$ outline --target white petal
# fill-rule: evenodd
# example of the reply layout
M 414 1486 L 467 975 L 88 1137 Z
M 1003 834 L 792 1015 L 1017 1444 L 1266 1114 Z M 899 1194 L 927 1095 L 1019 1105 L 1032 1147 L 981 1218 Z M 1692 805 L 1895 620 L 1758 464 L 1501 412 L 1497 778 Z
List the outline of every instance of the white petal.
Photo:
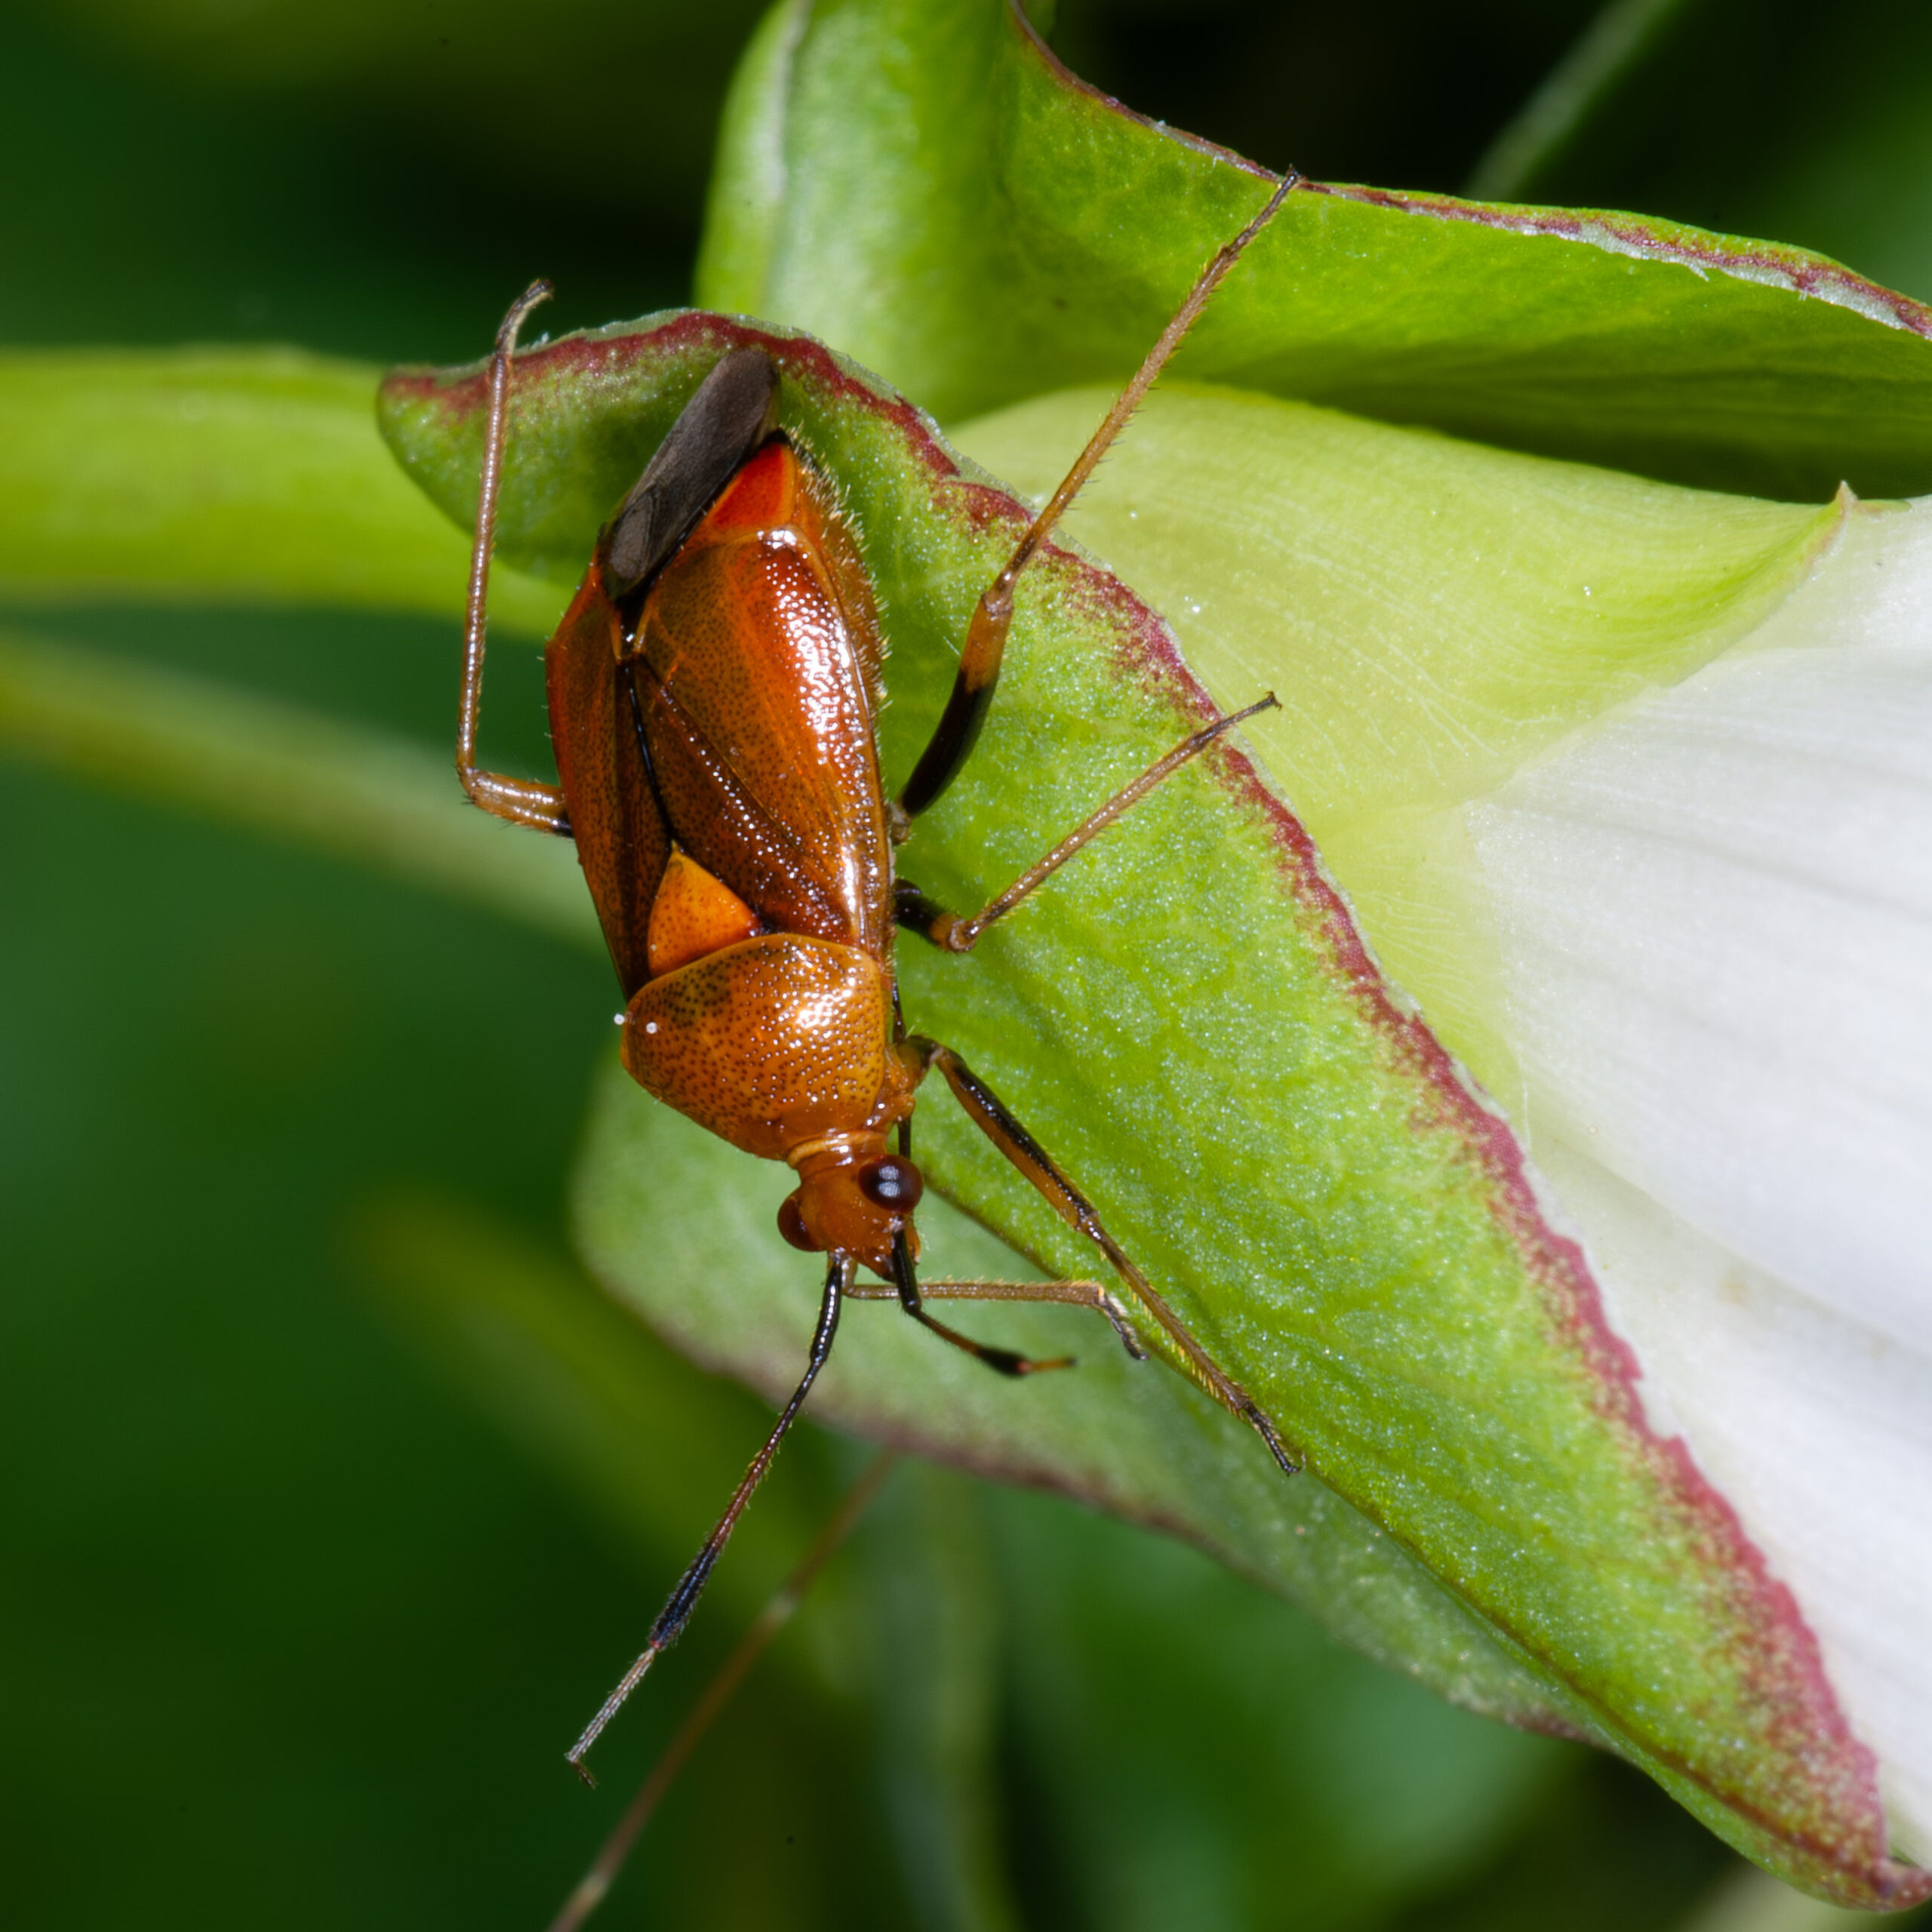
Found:
M 1503 1029 L 1524 1072 L 1537 1157 L 1580 1225 L 1651 1384 L 1817 1632 L 1854 1730 L 1880 1753 L 1895 1826 L 1906 1844 L 1932 1850 L 1932 509 L 1861 512 L 1814 579 L 1743 646 L 1678 686 L 1629 706 L 1464 813 L 1494 920 L 1504 988 Z
M 1584 1237 L 1613 1321 L 1638 1349 L 1654 1426 L 1684 1435 L 1700 1466 L 1726 1496 L 1818 1638 L 1826 1671 L 1857 1736 L 1876 1753 L 1896 1847 L 1923 1861 L 1932 1853 L 1932 1675 L 1925 1661 L 1932 1627 L 1932 1358 L 1879 1335 L 1740 1262 L 1589 1159 L 1548 1140 L 1538 1147 L 1539 1164 Z

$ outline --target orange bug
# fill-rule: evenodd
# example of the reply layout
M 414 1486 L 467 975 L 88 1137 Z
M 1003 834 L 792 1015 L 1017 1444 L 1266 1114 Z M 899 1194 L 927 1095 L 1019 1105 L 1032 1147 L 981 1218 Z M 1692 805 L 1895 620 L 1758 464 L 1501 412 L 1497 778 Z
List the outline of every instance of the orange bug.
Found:
M 829 1356 L 844 1298 L 891 1299 L 944 1340 L 1010 1377 L 1065 1367 L 971 1340 L 931 1314 L 928 1298 L 1072 1302 L 1105 1314 L 1131 1353 L 1143 1354 L 1126 1308 L 1098 1283 L 920 1282 L 914 1217 L 923 1184 L 910 1152 L 915 1088 L 936 1069 L 971 1120 L 1065 1220 L 1093 1241 L 1175 1358 L 1208 1392 L 1255 1428 L 1284 1471 L 1296 1467 L 1273 1423 L 1204 1349 L 1106 1229 L 1093 1205 L 977 1075 L 947 1047 L 903 1028 L 892 961 L 897 926 L 961 953 L 1139 800 L 1232 725 L 1275 702 L 1272 695 L 1197 731 L 1099 808 L 974 916 L 947 912 L 896 877 L 893 853 L 969 755 L 995 690 L 1017 580 L 1232 265 L 1298 180 L 1291 171 L 1255 220 L 1216 256 L 974 611 L 943 715 L 895 802 L 884 791 L 874 731 L 884 648 L 868 578 L 822 481 L 776 423 L 780 371 L 762 349 L 735 349 L 713 367 L 598 538 L 587 573 L 545 654 L 549 706 L 560 787 L 479 771 L 475 759 L 488 583 L 516 336 L 549 286 L 534 284 L 506 316 L 495 344 L 468 607 L 456 766 L 469 799 L 500 817 L 574 838 L 625 995 L 623 1063 L 648 1091 L 747 1152 L 787 1162 L 799 1182 L 779 1214 L 788 1241 L 829 1257 L 822 1303 L 803 1377 L 706 1543 L 674 1589 L 639 1656 L 568 1754 L 581 1774 L 589 1747 L 660 1653 L 678 1636 L 725 1544 Z

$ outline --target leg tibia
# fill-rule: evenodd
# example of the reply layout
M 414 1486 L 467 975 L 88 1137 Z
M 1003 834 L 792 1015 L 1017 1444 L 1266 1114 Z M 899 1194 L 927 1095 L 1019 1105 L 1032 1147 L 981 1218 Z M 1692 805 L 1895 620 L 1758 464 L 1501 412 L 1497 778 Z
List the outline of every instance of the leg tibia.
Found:
M 488 586 L 503 465 L 511 370 L 518 332 L 525 319 L 552 292 L 547 282 L 533 283 L 512 307 L 500 328 L 491 365 L 488 408 L 466 614 L 464 654 L 456 753 L 456 765 L 465 791 L 474 804 L 500 817 L 558 833 L 569 830 L 560 792 L 552 788 L 478 770 L 475 751 L 484 665 Z
M 900 926 L 949 952 L 969 952 L 986 928 L 1021 903 L 1103 831 L 1106 830 L 1172 774 L 1204 750 L 1229 729 L 1260 711 L 1278 706 L 1272 693 L 1238 711 L 1218 718 L 1192 734 L 1103 803 L 1005 890 L 969 918 L 950 912 L 927 897 L 908 881 L 897 888 L 894 914 Z
M 561 790 L 557 787 L 475 769 L 458 768 L 465 793 L 479 808 L 506 820 L 564 836 L 570 835 L 571 828 Z
M 921 1280 L 918 1288 L 921 1300 L 952 1300 L 1062 1304 L 1093 1309 L 1106 1318 L 1130 1356 L 1144 1360 L 1146 1354 L 1120 1300 L 1100 1283 L 1093 1281 L 1007 1281 L 978 1280 L 942 1281 Z M 899 1300 L 899 1291 L 890 1284 L 878 1282 L 857 1284 L 850 1292 L 851 1300 Z
M 906 1314 L 949 1343 L 1002 1375 L 1017 1378 L 1075 1365 L 1072 1356 L 1042 1358 L 1029 1358 L 1012 1350 L 978 1342 L 934 1318 L 923 1306 L 924 1292 L 914 1268 L 909 1235 L 903 1224 L 895 1235 L 891 1259 L 891 1290 Z

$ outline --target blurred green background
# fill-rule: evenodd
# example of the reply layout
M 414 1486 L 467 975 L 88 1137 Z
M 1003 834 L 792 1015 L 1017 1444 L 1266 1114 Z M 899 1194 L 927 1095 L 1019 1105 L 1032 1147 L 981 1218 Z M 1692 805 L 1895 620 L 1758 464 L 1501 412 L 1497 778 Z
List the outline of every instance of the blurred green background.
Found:
M 591 1070 L 611 1048 L 609 968 L 588 954 L 328 861 L 0 761 L 0 1916 L 17 1926 L 542 1924 L 696 1688 L 863 1458 L 854 1446 L 801 1435 L 696 1628 L 613 1739 L 595 1797 L 568 1777 L 560 1752 L 625 1660 L 761 1425 L 757 1404 L 672 1361 L 573 1275 L 562 1227 L 565 1183 Z M 712 1927 L 1514 1928 L 1825 1924 L 1737 1863 L 1641 1779 L 1604 1758 L 1485 1725 L 1340 1651 L 1297 1614 L 1186 1551 L 1048 1502 L 908 1468 L 707 1746 L 606 1910 L 609 1922 Z M 17 345 L 283 340 L 375 361 L 469 358 L 532 273 L 556 279 L 555 329 L 638 313 L 685 298 L 717 107 L 756 0 L 557 0 L 536 15 L 500 1 L 14 1 L 0 17 L 0 341 Z M 1631 207 L 1807 245 L 1932 298 L 1932 11 L 1901 0 L 1849 0 L 1821 19 L 1786 0 L 1650 0 L 1600 15 L 1581 0 L 1063 1 L 1055 42 L 1075 69 L 1143 111 L 1315 175 L 1454 190 L 1475 175 L 1527 196 Z M 79 601 L 0 619 L 265 691 L 442 748 L 454 715 L 454 626 L 334 613 L 94 608 Z M 1632 52 L 1531 165 L 1494 137 L 1578 44 Z M 534 657 L 509 649 L 493 665 L 490 740 L 505 761 L 545 755 Z

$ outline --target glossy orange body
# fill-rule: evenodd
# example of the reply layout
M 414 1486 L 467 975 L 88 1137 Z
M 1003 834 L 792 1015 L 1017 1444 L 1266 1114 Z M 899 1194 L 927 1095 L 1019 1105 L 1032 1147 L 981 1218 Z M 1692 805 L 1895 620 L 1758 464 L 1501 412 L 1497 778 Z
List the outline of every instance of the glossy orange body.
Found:
M 607 589 L 602 546 L 546 655 L 552 729 L 569 823 L 628 1000 L 622 1051 L 626 1068 L 653 1094 L 747 1152 L 789 1162 L 801 1175 L 793 1238 L 850 1254 L 884 1274 L 906 1216 L 873 1203 L 857 1187 L 857 1169 L 886 1150 L 888 1131 L 912 1112 L 914 1073 L 894 1041 L 892 857 L 874 732 L 881 648 L 869 585 L 821 483 L 789 443 L 774 437 L 749 459 L 637 599 L 617 601 Z

